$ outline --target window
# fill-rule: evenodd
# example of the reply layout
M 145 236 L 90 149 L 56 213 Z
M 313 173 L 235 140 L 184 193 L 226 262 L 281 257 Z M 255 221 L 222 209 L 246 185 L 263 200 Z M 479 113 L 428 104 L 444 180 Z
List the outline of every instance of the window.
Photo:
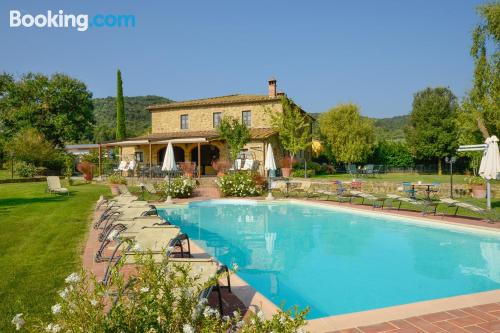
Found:
M 180 116 L 180 126 L 181 124 L 180 128 L 183 129 L 188 129 L 188 115 L 186 114 Z
M 221 112 L 214 112 L 213 115 L 213 127 L 216 128 L 220 125 L 221 119 Z
M 251 111 L 242 111 L 242 121 L 247 127 L 251 127 Z
M 144 162 L 144 152 L 135 152 L 135 160 L 138 162 Z

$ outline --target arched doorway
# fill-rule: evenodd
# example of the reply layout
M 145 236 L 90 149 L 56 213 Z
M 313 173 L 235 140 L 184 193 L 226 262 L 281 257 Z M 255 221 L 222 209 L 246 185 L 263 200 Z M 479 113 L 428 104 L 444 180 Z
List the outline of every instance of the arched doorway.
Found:
M 219 159 L 220 154 L 219 150 L 216 146 L 212 145 L 201 145 L 201 165 L 198 161 L 198 146 L 191 150 L 191 161 L 196 163 L 196 164 L 201 166 L 201 174 L 203 175 L 207 174 L 206 166 L 211 166 L 213 161 Z
M 181 147 L 175 146 L 173 146 L 175 161 L 178 162 L 184 162 L 185 160 L 185 156 L 184 151 Z M 158 164 L 162 164 L 164 160 L 166 152 L 166 147 L 159 149 L 158 153 Z

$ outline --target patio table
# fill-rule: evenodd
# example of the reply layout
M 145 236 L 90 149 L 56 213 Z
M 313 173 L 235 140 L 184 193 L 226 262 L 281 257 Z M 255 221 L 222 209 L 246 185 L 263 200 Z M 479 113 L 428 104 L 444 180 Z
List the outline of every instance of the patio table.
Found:
M 430 200 L 430 197 L 431 187 L 435 186 L 435 184 L 429 183 L 420 183 L 416 182 L 418 183 L 412 183 L 412 190 L 413 188 L 414 192 L 416 187 L 420 187 L 425 188 L 426 195 L 426 199 L 429 200 Z

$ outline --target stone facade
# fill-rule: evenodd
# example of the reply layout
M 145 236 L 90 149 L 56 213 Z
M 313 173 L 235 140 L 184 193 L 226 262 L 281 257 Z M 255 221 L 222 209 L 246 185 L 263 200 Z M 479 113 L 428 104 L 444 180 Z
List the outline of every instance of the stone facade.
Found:
M 210 163 L 215 159 L 229 160 L 227 145 L 222 141 L 217 139 L 217 126 L 214 122 L 214 114 L 219 113 L 221 118 L 230 117 L 244 122 L 243 112 L 250 112 L 250 124 L 248 124 L 252 134 L 252 139 L 244 148 L 245 157 L 259 161 L 259 171 L 264 174 L 265 153 L 268 143 L 272 144 L 277 165 L 284 155 L 279 143 L 278 135 L 271 127 L 271 113 L 283 112 L 280 96 L 283 94 L 278 92 L 275 78 L 268 81 L 268 95 L 233 95 L 181 102 L 177 102 L 152 106 L 147 109 L 151 112 L 151 119 L 152 131 L 150 135 L 130 139 L 131 145 L 121 144 L 121 155 L 123 160 L 129 161 L 136 158 L 136 153 L 142 153 L 142 161 L 138 161 L 145 166 L 161 165 L 166 145 L 172 139 L 177 162 L 190 162 L 197 161 L 200 156 L 203 175 L 215 173 Z M 146 144 L 133 145 L 134 140 L 138 142 L 146 142 Z M 306 159 L 310 156 L 310 152 L 306 152 Z M 185 128 L 181 125 L 181 117 L 183 121 Z M 201 152 L 198 156 L 198 147 L 200 147 Z
M 213 114 L 220 112 L 222 117 L 228 116 L 237 119 L 241 120 L 243 111 L 251 111 L 251 128 L 270 128 L 270 118 L 268 112 L 282 112 L 282 107 L 280 101 L 273 100 L 266 103 L 257 103 L 237 105 L 208 106 L 193 108 L 166 110 L 159 109 L 151 111 L 152 127 L 152 133 L 174 132 L 183 131 L 195 131 L 214 130 Z M 181 129 L 181 115 L 188 115 L 188 129 Z

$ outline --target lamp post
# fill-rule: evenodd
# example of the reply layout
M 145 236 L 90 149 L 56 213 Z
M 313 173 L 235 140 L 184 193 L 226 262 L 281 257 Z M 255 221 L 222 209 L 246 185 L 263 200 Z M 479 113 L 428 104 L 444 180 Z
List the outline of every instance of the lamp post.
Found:
M 445 157 L 445 162 L 449 164 L 450 166 L 450 198 L 453 198 L 453 165 L 457 160 L 458 159 L 454 156 L 450 157 Z

